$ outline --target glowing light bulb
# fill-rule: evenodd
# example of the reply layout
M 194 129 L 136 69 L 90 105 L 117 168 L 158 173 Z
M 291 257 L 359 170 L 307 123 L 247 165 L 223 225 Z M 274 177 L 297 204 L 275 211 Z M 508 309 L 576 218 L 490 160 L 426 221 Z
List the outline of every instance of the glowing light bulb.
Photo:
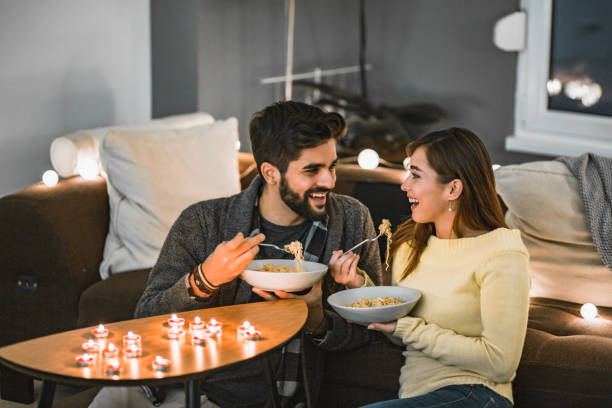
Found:
M 77 166 L 77 169 L 80 176 L 87 180 L 91 180 L 96 178 L 99 173 L 98 166 L 95 160 L 89 159 L 80 159 Z
M 546 85 L 547 89 L 549 95 L 558 95 L 561 91 L 563 86 L 560 80 L 556 78 L 555 78 L 548 80 Z
M 588 91 L 582 96 L 581 100 L 582 104 L 586 107 L 592 106 L 599 102 L 602 95 L 602 89 L 600 85 L 594 82 L 587 85 Z
M 57 183 L 59 178 L 57 173 L 53 170 L 48 170 L 44 172 L 42 176 L 42 180 L 45 185 L 49 187 L 55 186 Z
M 358 158 L 358 163 L 361 168 L 366 169 L 374 169 L 378 166 L 380 161 L 379 156 L 377 152 L 371 149 L 364 149 L 359 153 Z
M 586 320 L 592 319 L 596 317 L 598 313 L 597 308 L 594 304 L 590 303 L 586 303 L 581 307 L 580 312 L 583 318 L 588 319 Z

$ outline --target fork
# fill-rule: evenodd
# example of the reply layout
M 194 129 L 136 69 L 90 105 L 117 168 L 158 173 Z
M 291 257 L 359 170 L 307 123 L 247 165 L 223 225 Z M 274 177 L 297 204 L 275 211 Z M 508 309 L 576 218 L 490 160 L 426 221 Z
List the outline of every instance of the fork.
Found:
M 280 251 L 285 252 L 290 252 L 282 248 L 281 248 L 273 244 L 260 243 L 257 245 L 271 247 Z
M 342 256 L 346 255 L 349 252 L 354 250 L 355 249 L 368 242 L 371 242 L 376 240 L 382 236 L 382 232 L 375 236 L 376 237 L 366 239 L 357 244 L 343 253 Z

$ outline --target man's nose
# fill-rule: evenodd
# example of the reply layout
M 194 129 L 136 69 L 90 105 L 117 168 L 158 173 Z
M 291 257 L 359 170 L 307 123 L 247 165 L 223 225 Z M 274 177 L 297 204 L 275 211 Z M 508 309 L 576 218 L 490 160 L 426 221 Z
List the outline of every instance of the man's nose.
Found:
M 328 171 L 322 171 L 319 173 L 319 177 L 317 181 L 317 184 L 322 187 L 327 188 L 331 190 L 335 187 L 335 177 L 333 173 L 331 171 L 327 170 Z

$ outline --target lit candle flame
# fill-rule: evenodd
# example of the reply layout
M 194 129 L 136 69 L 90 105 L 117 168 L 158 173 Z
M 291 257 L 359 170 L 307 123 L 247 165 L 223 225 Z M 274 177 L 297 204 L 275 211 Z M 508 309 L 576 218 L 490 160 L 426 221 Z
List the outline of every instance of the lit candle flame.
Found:
M 162 364 L 164 363 L 164 359 L 160 356 L 156 356 L 156 361 L 158 364 Z
M 87 343 L 87 345 L 91 347 L 92 346 L 94 346 L 94 343 L 90 338 Z
M 99 324 L 98 328 L 97 330 L 101 332 L 103 332 L 105 329 L 103 324 Z
M 82 355 L 82 359 L 84 360 L 88 360 L 90 359 L 90 355 L 86 353 Z
M 246 327 L 250 327 L 250 322 L 246 321 L 244 321 L 242 325 L 246 328 Z
M 201 322 L 201 320 L 199 316 L 196 316 L 194 320 L 194 321 L 196 324 L 200 324 Z
M 171 317 L 172 320 L 176 320 L 177 319 L 177 315 L 176 314 L 172 314 Z
M 132 331 L 128 331 L 128 332 L 127 336 L 130 337 L 134 337 L 134 335 Z
M 210 324 L 212 325 L 216 325 L 217 323 L 217 321 L 213 318 L 210 319 Z
M 109 343 L 108 348 L 109 351 L 113 351 L 115 348 L 114 344 L 113 343 Z
M 119 367 L 119 362 L 118 360 L 114 358 L 109 360 L 109 365 L 115 369 Z

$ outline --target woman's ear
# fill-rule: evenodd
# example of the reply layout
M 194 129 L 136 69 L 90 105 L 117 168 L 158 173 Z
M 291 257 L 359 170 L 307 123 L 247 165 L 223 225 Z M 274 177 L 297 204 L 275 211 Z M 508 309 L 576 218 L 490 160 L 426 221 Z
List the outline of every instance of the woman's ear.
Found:
M 280 172 L 277 167 L 267 162 L 263 162 L 261 166 L 261 175 L 265 180 L 267 184 L 274 185 L 278 184 L 280 180 Z
M 454 200 L 458 199 L 461 195 L 463 188 L 463 184 L 461 180 L 459 179 L 453 179 L 449 184 L 450 188 L 449 193 L 449 200 Z

